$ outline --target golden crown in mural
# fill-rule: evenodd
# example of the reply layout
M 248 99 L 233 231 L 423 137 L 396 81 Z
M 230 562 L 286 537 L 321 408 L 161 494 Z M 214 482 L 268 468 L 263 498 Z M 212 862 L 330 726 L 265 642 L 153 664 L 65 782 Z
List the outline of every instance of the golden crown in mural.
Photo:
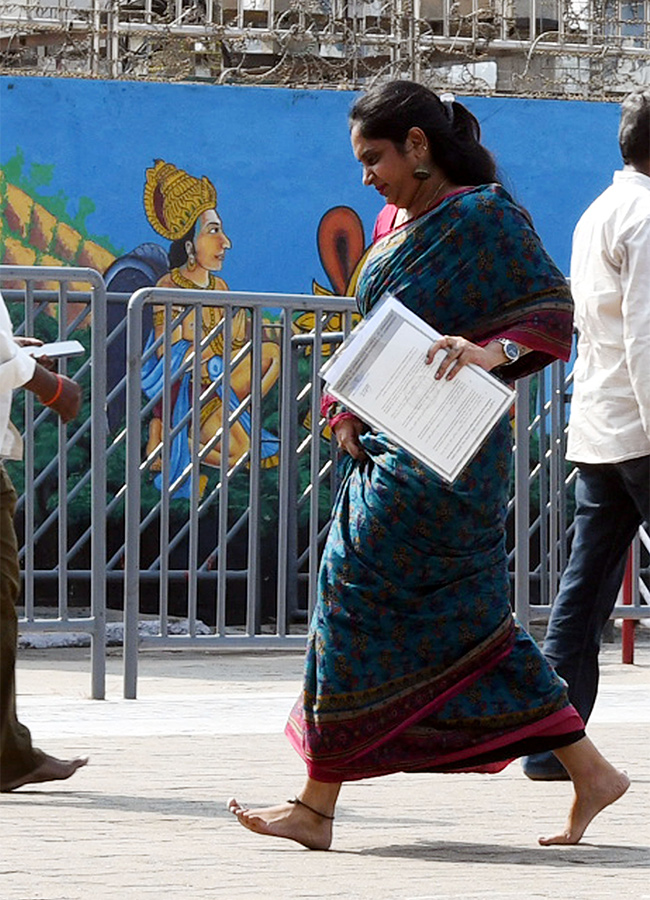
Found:
M 153 228 L 164 237 L 173 241 L 182 238 L 189 230 L 200 214 L 217 206 L 217 191 L 207 177 L 197 178 L 171 164 L 156 159 L 154 167 L 147 169 L 144 193 L 144 204 L 147 217 Z

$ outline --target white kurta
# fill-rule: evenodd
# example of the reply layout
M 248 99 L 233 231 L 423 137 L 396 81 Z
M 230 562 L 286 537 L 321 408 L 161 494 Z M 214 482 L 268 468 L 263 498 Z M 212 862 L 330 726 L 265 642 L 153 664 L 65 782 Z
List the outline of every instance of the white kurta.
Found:
M 35 367 L 35 360 L 14 342 L 10 317 L 3 299 L 0 294 L 0 458 L 20 459 L 22 455 L 22 439 L 10 421 L 10 416 L 13 390 L 31 380 Z
M 618 462 L 650 454 L 650 178 L 627 167 L 614 174 L 613 183 L 586 210 L 575 228 L 571 266 L 571 284 L 575 305 L 575 323 L 579 333 L 578 356 L 574 369 L 574 385 L 568 436 L 567 457 L 574 461 L 594 464 Z

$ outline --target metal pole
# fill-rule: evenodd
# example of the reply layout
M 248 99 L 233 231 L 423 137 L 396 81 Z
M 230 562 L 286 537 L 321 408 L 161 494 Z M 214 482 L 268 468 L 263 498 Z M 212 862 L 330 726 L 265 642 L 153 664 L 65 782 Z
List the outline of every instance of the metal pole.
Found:
M 317 596 L 319 565 L 319 550 L 318 545 L 319 523 L 320 465 L 320 416 L 321 382 L 319 372 L 322 355 L 322 331 L 323 309 L 317 309 L 315 313 L 315 323 L 311 365 L 311 409 L 310 480 L 311 490 L 309 506 L 309 578 L 308 601 L 308 619 L 311 619 Z
M 142 346 L 142 308 L 150 290 L 145 288 L 138 291 L 132 296 L 127 309 L 127 369 L 126 392 L 126 468 L 124 610 L 124 642 L 123 655 L 124 677 L 124 698 L 135 699 L 137 694 L 139 587 L 140 548 L 140 481 L 141 425 L 140 421 Z
M 622 601 L 624 605 L 634 605 L 634 589 L 639 577 L 639 554 L 640 544 L 638 536 L 636 536 L 628 552 L 628 558 L 623 581 L 622 592 L 623 596 Z M 622 664 L 634 664 L 635 636 L 636 620 L 624 618 L 622 625 Z
M 550 599 L 554 600 L 558 590 L 561 571 L 559 561 L 559 541 L 565 539 L 564 533 L 560 534 L 560 495 L 563 489 L 563 475 L 561 468 L 564 459 L 560 458 L 562 447 L 562 434 L 560 426 L 560 403 L 563 403 L 564 387 L 561 381 L 557 362 L 551 365 L 551 433 L 550 456 L 550 527 L 549 532 L 550 556 Z
M 261 392 L 262 370 L 261 361 L 262 309 L 255 306 L 252 310 L 251 349 L 251 382 L 250 405 L 251 426 L 250 441 L 249 510 L 249 524 L 247 606 L 247 634 L 253 635 L 258 633 L 261 620 L 260 557 L 260 496 L 261 444 Z
M 34 535 L 34 473 L 35 457 L 34 440 L 26 440 L 24 449 L 25 497 L 26 501 L 24 509 L 24 529 L 26 537 Z M 25 613 L 27 620 L 32 620 L 35 614 L 34 603 L 35 594 L 34 585 L 35 555 L 35 542 L 33 538 L 25 541 L 23 573 Z M 26 281 L 25 312 L 25 330 L 26 336 L 32 336 L 34 329 L 34 310 L 33 281 Z M 24 391 L 25 429 L 26 435 L 34 435 L 34 394 L 30 391 Z
M 528 628 L 530 623 L 530 600 L 529 567 L 530 562 L 529 535 L 530 504 L 528 483 L 530 450 L 529 445 L 529 430 L 530 378 L 526 377 L 517 382 L 515 405 L 515 567 L 515 613 L 524 628 Z
M 279 424 L 280 449 L 279 456 L 278 491 L 278 525 L 277 594 L 276 598 L 277 612 L 277 631 L 279 635 L 286 636 L 288 623 L 289 561 L 289 524 L 295 504 L 290 504 L 290 467 L 293 461 L 293 446 L 290 442 L 291 416 L 293 407 L 292 380 L 291 374 L 292 364 L 291 353 L 292 315 L 290 310 L 283 310 L 282 316 L 281 347 L 281 372 L 279 396 L 280 409 Z
M 220 475 L 217 554 L 217 592 L 216 635 L 225 636 L 226 626 L 227 576 L 228 554 L 228 517 L 229 493 L 230 422 L 231 380 L 232 336 L 232 309 L 229 305 L 224 311 L 223 348 L 222 398 L 220 457 Z
M 106 468 L 107 412 L 106 406 L 107 384 L 106 344 L 107 340 L 107 302 L 104 281 L 93 272 L 94 278 L 91 308 L 92 317 L 91 360 L 91 494 L 92 498 L 91 523 L 91 612 L 95 624 L 91 639 L 92 695 L 93 699 L 105 699 L 106 595 Z

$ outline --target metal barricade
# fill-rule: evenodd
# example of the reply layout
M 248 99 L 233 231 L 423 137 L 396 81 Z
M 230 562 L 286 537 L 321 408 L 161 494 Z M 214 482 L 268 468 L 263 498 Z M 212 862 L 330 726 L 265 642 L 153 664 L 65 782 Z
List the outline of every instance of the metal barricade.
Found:
M 105 293 L 102 279 L 93 270 L 0 266 L 0 282 L 20 333 L 65 339 L 92 314 L 91 326 L 83 330 L 89 356 L 68 368 L 75 378 L 89 383 L 90 410 L 73 423 L 52 429 L 52 412 L 37 407 L 30 392 L 17 392 L 15 410 L 20 416 L 24 393 L 26 444 L 25 464 L 10 468 L 22 496 L 18 512 L 25 590 L 22 630 L 89 633 L 92 641 L 92 697 L 103 698 L 106 601 L 124 616 L 124 694 L 136 696 L 138 647 L 213 649 L 279 649 L 302 646 L 316 596 L 318 565 L 337 485 L 335 452 L 320 411 L 320 365 L 353 324 L 354 300 L 337 297 L 144 288 L 129 298 Z M 555 363 L 544 372 L 518 382 L 514 422 L 515 466 L 507 529 L 507 543 L 515 609 L 524 626 L 545 622 L 566 563 L 571 529 L 574 468 L 564 459 L 571 377 L 563 363 Z M 613 615 L 632 622 L 650 615 L 650 540 L 643 528 L 634 546 L 631 592 Z M 51 452 L 30 436 L 45 436 L 55 430 Z M 89 605 L 89 614 L 74 615 L 81 599 Z M 40 603 L 51 585 L 56 585 L 56 597 Z
M 136 696 L 138 644 L 163 647 L 283 647 L 302 645 L 315 598 L 319 554 L 327 530 L 336 476 L 331 448 L 320 413 L 321 369 L 324 344 L 331 348 L 351 327 L 354 302 L 350 299 L 146 287 L 133 295 L 128 308 L 127 334 L 125 598 L 125 697 Z M 159 633 L 140 636 L 137 631 L 143 584 L 148 582 L 159 617 Z M 173 635 L 169 628 L 171 607 L 187 610 L 188 635 Z M 160 497 L 143 505 L 143 490 L 153 476 Z M 159 420 L 143 447 L 142 423 L 153 417 Z M 146 336 L 142 318 L 153 308 L 153 326 Z M 211 619 L 201 634 L 199 604 Z M 295 326 L 300 317 L 308 317 L 309 327 Z M 268 379 L 273 366 L 277 382 Z
M 81 268 L 0 266 L 0 284 L 18 335 L 37 336 L 52 340 L 65 340 L 83 324 L 89 336 L 88 354 L 75 368 L 63 358 L 58 364 L 59 371 L 90 385 L 88 416 L 84 410 L 76 421 L 64 426 L 50 410 L 38 406 L 31 391 L 17 392 L 14 411 L 21 419 L 25 438 L 23 463 L 6 463 L 21 496 L 17 507 L 18 529 L 25 534 L 21 550 L 24 593 L 24 614 L 19 617 L 19 627 L 34 632 L 79 632 L 91 635 L 91 696 L 102 700 L 105 694 L 105 638 L 106 586 L 105 576 L 106 436 L 105 405 L 106 389 L 106 295 L 103 279 L 94 269 Z M 87 585 L 84 602 L 88 601 L 88 613 L 75 616 L 76 605 L 70 602 L 71 576 Z M 47 584 L 56 586 L 56 616 L 45 615 L 37 591 L 45 591 Z M 79 471 L 78 456 L 89 453 L 91 466 Z M 75 505 L 84 508 L 78 520 L 72 520 Z M 79 563 L 80 546 L 90 548 Z

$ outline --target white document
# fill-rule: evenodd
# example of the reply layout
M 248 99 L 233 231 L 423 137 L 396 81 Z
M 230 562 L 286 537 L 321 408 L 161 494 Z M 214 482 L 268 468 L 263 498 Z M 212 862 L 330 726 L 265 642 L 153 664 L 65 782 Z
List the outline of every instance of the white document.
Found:
M 446 351 L 439 351 L 431 365 L 424 364 L 427 350 L 441 335 L 392 296 L 387 296 L 353 332 L 321 371 L 326 383 L 326 390 L 372 427 L 383 432 L 449 482 L 453 481 L 478 450 L 491 429 L 511 405 L 516 394 L 505 384 L 476 365 L 465 366 L 452 381 L 434 379 Z
M 53 359 L 60 357 L 69 357 L 81 355 L 86 352 L 82 344 L 76 340 L 69 340 L 42 344 L 37 346 L 28 346 L 23 348 L 26 352 L 35 358 L 46 356 Z

